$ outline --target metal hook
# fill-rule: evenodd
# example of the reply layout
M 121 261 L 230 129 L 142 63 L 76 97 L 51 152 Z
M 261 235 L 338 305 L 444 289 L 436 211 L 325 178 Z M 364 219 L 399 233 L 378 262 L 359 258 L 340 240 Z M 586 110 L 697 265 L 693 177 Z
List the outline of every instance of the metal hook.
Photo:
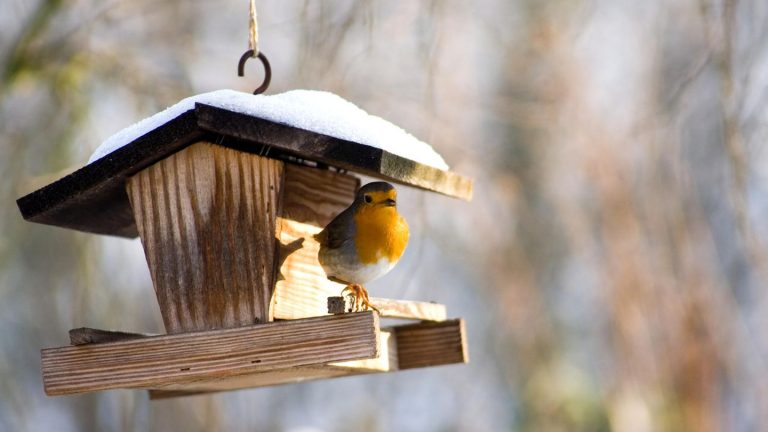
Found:
M 253 93 L 255 95 L 263 93 L 268 87 L 270 83 L 271 79 L 271 67 L 269 62 L 265 55 L 260 51 L 256 57 L 261 61 L 265 71 L 264 79 L 262 83 Z M 246 61 L 250 58 L 254 57 L 254 51 L 249 49 L 241 57 L 238 64 L 238 76 L 243 77 L 244 75 L 244 66 Z

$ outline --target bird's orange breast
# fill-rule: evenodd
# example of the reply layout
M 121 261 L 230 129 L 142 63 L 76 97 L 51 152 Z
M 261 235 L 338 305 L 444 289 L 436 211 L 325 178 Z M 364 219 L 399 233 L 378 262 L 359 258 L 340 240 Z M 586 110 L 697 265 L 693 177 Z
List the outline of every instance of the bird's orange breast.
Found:
M 386 258 L 391 262 L 396 262 L 402 255 L 407 245 L 409 237 L 409 230 L 406 221 L 397 211 L 395 207 L 373 207 L 360 209 L 354 217 L 357 228 L 355 243 L 360 260 L 363 264 L 372 264 L 377 262 L 382 258 Z

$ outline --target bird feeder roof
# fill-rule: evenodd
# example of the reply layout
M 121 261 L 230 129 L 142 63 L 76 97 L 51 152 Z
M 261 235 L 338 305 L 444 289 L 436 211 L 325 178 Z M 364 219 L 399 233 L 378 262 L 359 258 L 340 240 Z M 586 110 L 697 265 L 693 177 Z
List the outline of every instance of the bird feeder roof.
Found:
M 472 180 L 443 168 L 448 167 L 431 148 L 390 123 L 376 117 L 369 116 L 349 103 L 362 114 L 346 107 L 354 116 L 356 128 L 341 128 L 300 112 L 287 121 L 283 111 L 292 105 L 290 99 L 281 101 L 273 110 L 242 109 L 242 105 L 231 101 L 248 101 L 260 97 L 226 90 L 226 97 L 190 98 L 163 112 L 117 134 L 99 148 L 86 166 L 19 199 L 17 203 L 25 220 L 88 232 L 134 238 L 138 235 L 125 187 L 126 179 L 145 168 L 196 142 L 204 141 L 295 163 L 307 163 L 323 167 L 328 166 L 468 200 L 472 194 Z M 375 134 L 373 139 L 364 131 L 378 128 L 386 133 Z M 408 146 L 399 146 L 391 140 L 406 142 Z

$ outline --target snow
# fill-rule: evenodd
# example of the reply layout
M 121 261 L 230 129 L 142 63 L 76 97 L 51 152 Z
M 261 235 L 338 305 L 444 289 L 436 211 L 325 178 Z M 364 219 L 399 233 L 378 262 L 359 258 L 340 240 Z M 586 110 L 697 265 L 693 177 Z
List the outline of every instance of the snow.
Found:
M 89 163 L 94 162 L 152 130 L 157 128 L 184 113 L 194 108 L 195 103 L 201 103 L 342 139 L 378 148 L 414 161 L 447 171 L 448 166 L 442 157 L 428 144 L 419 140 L 399 127 L 379 117 L 370 115 L 355 105 L 332 93 L 322 91 L 304 90 L 294 90 L 275 95 L 257 95 L 229 90 L 219 90 L 189 97 L 162 111 L 116 133 L 103 142 L 90 157 Z

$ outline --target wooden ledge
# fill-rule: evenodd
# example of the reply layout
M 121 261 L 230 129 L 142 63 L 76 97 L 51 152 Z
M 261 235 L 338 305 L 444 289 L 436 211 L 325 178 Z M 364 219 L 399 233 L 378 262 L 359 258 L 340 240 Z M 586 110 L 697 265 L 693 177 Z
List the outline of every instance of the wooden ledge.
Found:
M 151 399 L 157 399 L 204 394 L 215 392 L 310 381 L 315 380 L 368 374 L 393 372 L 417 368 L 466 363 L 469 361 L 464 321 L 460 319 L 429 323 L 420 323 L 389 328 L 381 330 L 381 351 L 379 356 L 373 359 L 298 367 L 251 374 L 232 378 L 214 379 L 185 384 L 167 386 L 161 389 L 154 389 L 149 392 Z
M 43 374 L 47 395 L 62 395 L 117 388 L 149 388 L 151 399 L 158 399 L 365 374 L 384 373 L 423 367 L 465 363 L 469 361 L 464 323 L 461 319 L 403 325 L 379 330 L 375 312 L 365 312 L 275 323 L 237 329 L 162 336 L 155 336 L 81 328 L 70 331 L 71 342 L 85 345 L 43 350 Z M 340 339 L 349 334 L 357 334 L 355 346 Z M 356 359 L 322 361 L 332 355 Z M 378 350 L 374 339 L 372 329 L 378 332 Z M 258 329 L 267 329 L 258 335 Z
M 42 368 L 45 391 L 49 395 L 63 395 L 118 388 L 155 388 L 212 379 L 219 379 L 274 369 L 323 364 L 334 362 L 373 358 L 378 355 L 380 333 L 377 313 L 367 312 L 278 322 L 230 329 L 137 338 L 106 343 L 97 343 L 46 349 L 42 349 Z
M 447 311 L 445 305 L 431 302 L 423 302 L 399 300 L 380 298 L 371 298 L 370 301 L 379 311 L 380 316 L 386 318 L 409 319 L 423 321 L 445 321 L 447 317 Z M 336 296 L 330 296 L 328 299 L 328 313 L 333 314 L 340 314 L 352 312 L 352 302 L 348 297 Z
M 412 324 L 394 327 L 392 330 L 397 341 L 398 368 L 401 370 L 436 366 L 457 363 L 469 363 L 468 347 L 464 320 L 457 319 L 440 322 Z

